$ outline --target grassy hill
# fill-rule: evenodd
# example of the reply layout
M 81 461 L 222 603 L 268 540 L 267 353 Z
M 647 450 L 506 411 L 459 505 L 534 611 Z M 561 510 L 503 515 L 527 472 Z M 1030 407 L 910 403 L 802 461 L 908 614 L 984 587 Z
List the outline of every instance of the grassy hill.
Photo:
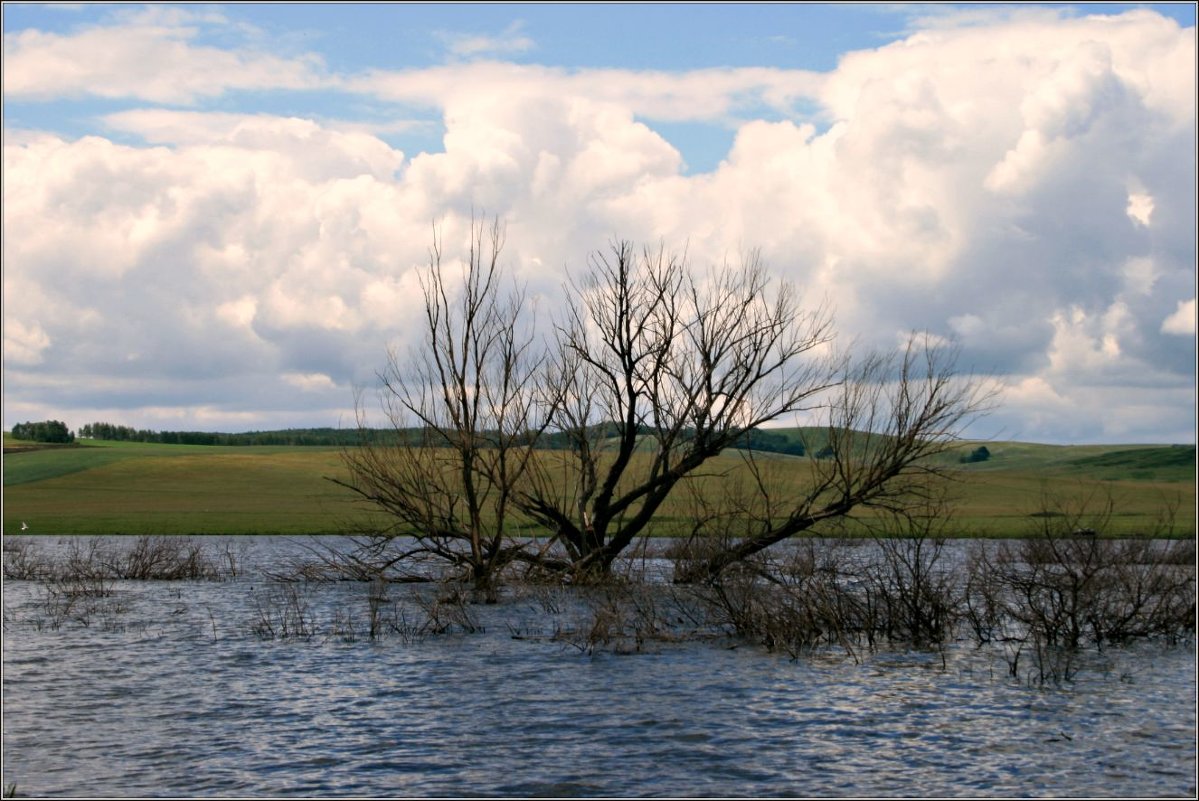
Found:
M 1035 471 L 1048 475 L 1069 475 L 1079 478 L 1103 480 L 1138 480 L 1191 481 L 1195 479 L 1196 445 L 1054 445 L 1018 442 L 963 441 L 941 456 L 938 461 L 946 465 L 959 465 L 961 469 L 969 471 Z M 819 428 L 768 429 L 793 441 L 804 442 L 809 453 L 814 453 L 827 444 L 827 435 Z M 986 461 L 965 464 L 960 460 L 980 446 L 986 446 L 991 455 Z
M 326 477 L 346 477 L 338 448 L 286 446 L 195 446 L 85 440 L 71 446 L 25 448 L 5 435 L 3 532 L 17 532 L 24 520 L 32 533 L 270 533 L 293 534 L 342 532 L 352 525 L 376 525 L 381 522 Z M 1058 446 L 1027 443 L 965 442 L 937 458 L 954 473 L 955 514 L 947 530 L 965 536 L 1017 536 L 1028 533 L 1048 508 L 1085 518 L 1111 501 L 1113 513 L 1101 528 L 1111 535 L 1158 533 L 1173 519 L 1175 536 L 1195 534 L 1195 446 Z M 770 455 L 783 484 L 800 490 L 814 463 L 808 456 Z M 803 438 L 810 454 L 824 445 L 817 430 L 781 429 L 790 436 Z M 686 519 L 687 509 L 680 504 L 662 511 L 663 529 Z M 713 464 L 714 472 L 737 469 L 741 458 L 729 450 Z M 959 459 L 984 443 L 992 455 L 987 461 L 965 464 Z
M 1049 475 L 1065 475 L 1100 480 L 1135 480 L 1194 481 L 1196 450 L 1194 445 L 1167 445 L 1157 446 L 1135 445 L 1097 445 L 1075 446 L 1046 445 L 1027 443 L 964 443 L 953 455 L 964 455 L 980 445 L 986 445 L 991 454 L 991 459 L 962 466 L 975 471 L 1034 470 Z

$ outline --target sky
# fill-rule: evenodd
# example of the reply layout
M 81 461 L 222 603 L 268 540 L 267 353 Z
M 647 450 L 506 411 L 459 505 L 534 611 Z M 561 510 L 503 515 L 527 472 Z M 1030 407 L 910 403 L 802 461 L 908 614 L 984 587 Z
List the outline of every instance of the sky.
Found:
M 356 389 L 372 387 L 391 347 L 401 354 L 421 341 L 419 284 L 436 224 L 448 258 L 456 258 L 473 214 L 500 217 L 507 227 L 503 261 L 546 318 L 562 307 L 562 282 L 617 239 L 683 251 L 698 269 L 756 249 L 776 281 L 792 282 L 804 304 L 831 309 L 842 349 L 892 348 L 916 330 L 957 344 L 961 371 L 996 378 L 1005 387 L 996 409 L 966 430 L 971 437 L 1056 443 L 1194 443 L 1196 356 L 1196 4 L 193 4 L 3 4 L 3 425 L 55 418 L 74 428 L 98 420 L 156 430 L 238 431 L 352 425 Z

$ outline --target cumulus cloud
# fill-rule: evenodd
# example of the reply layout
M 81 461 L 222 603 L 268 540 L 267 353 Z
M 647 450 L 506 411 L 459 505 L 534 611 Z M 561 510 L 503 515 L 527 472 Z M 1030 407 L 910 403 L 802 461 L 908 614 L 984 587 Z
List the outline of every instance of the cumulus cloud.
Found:
M 362 175 L 386 178 L 399 169 L 403 160 L 403 152 L 395 150 L 371 133 L 354 127 L 344 128 L 335 122 L 322 124 L 310 119 L 259 114 L 255 115 L 151 109 L 136 109 L 107 115 L 102 119 L 109 128 L 136 134 L 149 143 L 190 146 L 224 146 L 234 151 L 269 153 L 288 161 L 290 167 L 307 179 L 317 181 L 328 178 L 351 178 Z
M 1194 336 L 1196 332 L 1196 299 L 1178 302 L 1176 311 L 1163 321 L 1161 327 L 1162 333 L 1178 336 Z
M 899 330 L 922 329 L 960 341 L 966 368 L 1010 376 L 1011 393 L 993 424 L 1013 437 L 1090 440 L 1139 436 L 1152 421 L 1185 435 L 1194 400 L 1194 34 L 1151 12 L 1066 20 L 1041 10 L 960 24 L 938 21 L 889 46 L 848 54 L 826 75 L 767 67 L 684 71 L 582 70 L 482 61 L 342 77 L 337 82 L 359 98 L 436 108 L 445 130 L 442 151 L 404 153 L 365 129 L 321 118 L 145 107 L 108 114 L 104 132 L 124 140 L 7 131 L 4 149 L 5 297 L 22 296 L 20 316 L 5 320 L 6 368 L 21 404 L 61 376 L 119 376 L 102 402 L 81 393 L 75 401 L 90 408 L 275 409 L 284 420 L 298 408 L 340 409 L 349 385 L 370 379 L 388 343 L 411 344 L 419 332 L 419 271 L 436 221 L 452 259 L 473 214 L 497 214 L 508 220 L 507 264 L 552 311 L 565 268 L 581 270 L 588 253 L 618 236 L 685 249 L 696 263 L 724 260 L 756 246 L 777 277 L 794 281 L 809 304 L 830 303 L 846 339 L 890 346 Z M 156 90 L 114 76 L 111 90 L 140 98 L 189 102 L 231 84 L 229 63 L 247 65 L 247 79 L 287 88 L 320 80 L 317 65 L 197 46 L 183 22 L 141 21 L 131 42 L 148 53 L 168 44 L 204 83 L 168 79 Z M 679 119 L 733 126 L 734 145 L 712 172 L 684 176 L 682 154 L 653 125 Z M 37 89 L 31 59 L 66 50 L 37 32 L 13 44 L 23 96 L 81 91 L 84 81 L 55 66 Z M 75 60 L 83 76 L 127 67 Z M 106 28 L 63 37 L 88 48 Z M 495 53 L 482 45 L 462 45 L 464 54 Z
M 448 118 L 452 109 L 484 100 L 516 104 L 532 99 L 555 98 L 616 104 L 637 116 L 663 121 L 734 120 L 741 111 L 768 112 L 791 115 L 796 104 L 816 95 L 824 79 L 819 73 L 762 67 L 700 69 L 681 73 L 645 70 L 605 69 L 570 69 L 492 61 L 480 61 L 422 69 L 394 71 L 376 70 L 344 80 L 346 90 L 394 101 L 422 104 L 444 108 Z

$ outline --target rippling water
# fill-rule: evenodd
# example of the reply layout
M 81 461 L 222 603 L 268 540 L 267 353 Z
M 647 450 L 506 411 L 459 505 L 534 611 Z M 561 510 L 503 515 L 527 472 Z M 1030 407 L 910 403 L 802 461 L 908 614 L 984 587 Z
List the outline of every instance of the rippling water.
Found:
M 49 626 L 39 585 L 15 580 L 4 583 L 3 782 L 25 796 L 227 795 L 232 796 L 624 796 L 1194 796 L 1196 791 L 1195 649 L 1152 646 L 1092 654 L 1075 681 L 1054 687 L 1011 678 L 995 655 L 960 645 L 944 654 L 884 650 L 855 663 L 843 653 L 820 653 L 797 660 L 728 642 L 658 643 L 639 653 L 589 652 L 550 638 L 513 638 L 544 614 L 534 602 L 517 598 L 472 610 L 485 631 L 415 638 L 352 639 L 328 621 L 364 618 L 367 588 L 358 584 L 319 585 L 304 590 L 310 616 L 323 622 L 325 633 L 311 638 L 263 640 L 253 632 L 266 592 L 260 576 L 213 583 L 124 583 L 85 621 Z M 258 540 L 259 555 L 275 546 Z

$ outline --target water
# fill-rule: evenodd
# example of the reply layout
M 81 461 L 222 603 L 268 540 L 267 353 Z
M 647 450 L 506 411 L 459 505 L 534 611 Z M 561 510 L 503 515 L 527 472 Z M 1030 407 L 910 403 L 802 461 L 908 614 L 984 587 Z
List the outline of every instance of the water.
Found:
M 39 584 L 11 580 L 4 585 L 3 782 L 25 796 L 1110 796 L 1193 796 L 1196 791 L 1195 649 L 1152 646 L 1090 654 L 1074 681 L 1057 686 L 1008 677 L 1004 661 L 962 643 L 941 653 L 895 650 L 849 659 L 844 652 L 823 651 L 796 659 L 726 640 L 646 643 L 641 652 L 586 648 L 548 635 L 544 599 L 519 597 L 469 610 L 482 632 L 379 639 L 365 637 L 366 584 L 309 585 L 299 597 L 319 633 L 309 638 L 262 639 L 253 632 L 271 592 L 253 572 L 225 582 L 121 582 L 87 614 L 52 627 Z M 270 558 L 286 543 L 256 539 L 246 560 Z M 413 590 L 393 586 L 393 598 Z

